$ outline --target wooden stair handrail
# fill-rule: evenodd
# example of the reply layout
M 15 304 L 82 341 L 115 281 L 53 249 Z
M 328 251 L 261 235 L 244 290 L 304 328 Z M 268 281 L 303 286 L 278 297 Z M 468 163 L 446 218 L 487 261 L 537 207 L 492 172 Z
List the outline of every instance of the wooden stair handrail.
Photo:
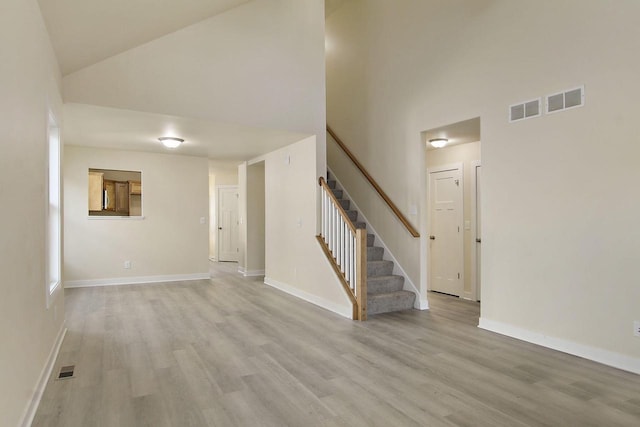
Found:
M 364 167 L 331 128 L 327 124 L 327 131 L 359 170 L 388 206 L 399 220 L 413 237 L 420 237 L 419 233 L 411 224 L 398 208 L 377 183 Z
M 349 298 L 351 302 L 352 306 L 352 320 L 360 320 L 359 317 L 358 300 L 349 286 L 344 275 L 340 270 L 334 259 L 330 250 L 321 235 L 317 235 L 316 238 L 320 245 L 335 273 L 339 280 L 342 285 L 343 289 Z
M 327 244 L 322 234 L 315 236 L 340 281 L 352 304 L 352 319 L 363 321 L 367 320 L 367 231 L 364 229 L 357 229 L 348 216 L 346 212 L 323 177 L 319 177 L 318 181 L 320 186 L 324 189 L 337 209 L 344 222 L 351 231 L 355 237 L 356 249 L 357 277 L 353 279 L 355 283 L 356 290 L 355 294 L 347 282 L 346 276 L 341 270 L 333 254 Z

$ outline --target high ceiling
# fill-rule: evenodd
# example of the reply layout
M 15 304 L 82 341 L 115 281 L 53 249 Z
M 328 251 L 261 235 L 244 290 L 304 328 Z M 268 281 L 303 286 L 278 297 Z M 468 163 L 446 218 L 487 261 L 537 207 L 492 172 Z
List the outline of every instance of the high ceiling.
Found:
M 246 0 L 38 0 L 63 76 L 67 75 L 134 48 L 252 1 Z M 201 156 L 223 160 L 247 160 L 299 140 L 310 135 L 280 130 L 264 129 L 197 119 L 81 104 L 66 103 L 64 107 L 64 144 L 152 152 L 168 152 L 156 139 L 161 136 L 179 136 L 187 141 L 175 154 Z M 327 15 L 348 0 L 325 0 Z
M 65 75 L 190 25 L 226 11 L 249 1 L 245 0 L 38 0 L 46 24 L 63 74 Z

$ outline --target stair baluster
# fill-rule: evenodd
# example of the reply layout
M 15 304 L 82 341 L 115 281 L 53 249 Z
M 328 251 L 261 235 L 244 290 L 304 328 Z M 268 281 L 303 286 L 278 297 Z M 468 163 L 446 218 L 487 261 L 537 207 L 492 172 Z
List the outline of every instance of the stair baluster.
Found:
M 353 319 L 366 320 L 366 303 L 367 299 L 366 282 L 366 276 L 367 238 L 365 230 L 356 229 L 338 200 L 322 176 L 319 180 L 322 191 L 322 221 L 321 228 L 322 234 L 317 238 L 322 245 L 325 252 L 330 259 L 335 270 L 349 294 L 354 307 Z

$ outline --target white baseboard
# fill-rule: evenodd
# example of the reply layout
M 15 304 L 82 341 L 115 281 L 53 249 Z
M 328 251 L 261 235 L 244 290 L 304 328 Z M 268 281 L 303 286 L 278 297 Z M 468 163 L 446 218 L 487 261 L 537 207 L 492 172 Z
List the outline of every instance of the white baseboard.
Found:
M 183 281 L 210 279 L 210 273 L 206 273 L 181 274 L 173 275 L 141 276 L 137 277 L 126 277 L 84 280 L 80 280 L 64 281 L 64 287 L 67 288 L 94 287 L 101 286 L 114 286 L 121 285 L 142 284 Z
M 577 343 L 559 338 L 549 336 L 503 323 L 487 319 L 480 318 L 479 327 L 486 330 L 559 351 L 580 357 L 623 370 L 638 374 L 640 374 L 640 359 L 635 358 L 606 350 Z
M 425 298 L 416 298 L 414 305 L 415 308 L 421 310 L 428 310 L 429 308 L 429 304 L 427 299 Z
M 291 295 L 311 303 L 325 309 L 350 319 L 352 318 L 353 310 L 352 306 L 342 306 L 332 302 L 328 301 L 323 298 L 308 293 L 288 284 L 280 282 L 274 279 L 265 276 L 264 283 L 267 285 Z
M 41 372 L 40 376 L 36 385 L 35 391 L 22 419 L 21 426 L 26 427 L 31 426 L 47 384 L 53 370 L 59 352 L 67 330 L 65 326 L 65 322 L 63 322 L 60 330 L 48 357 L 47 361 Z
M 256 277 L 263 276 L 265 275 L 265 271 L 264 269 L 260 270 L 246 270 L 246 268 L 241 266 L 238 267 L 238 272 L 244 276 L 245 277 Z

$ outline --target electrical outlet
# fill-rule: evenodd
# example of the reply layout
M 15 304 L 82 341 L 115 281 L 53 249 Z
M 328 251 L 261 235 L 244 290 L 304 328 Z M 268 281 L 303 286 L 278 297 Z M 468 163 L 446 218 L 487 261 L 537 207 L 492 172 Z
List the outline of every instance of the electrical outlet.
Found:
M 129 260 L 125 261 L 124 262 L 124 269 L 130 269 L 131 267 L 131 261 L 127 261 Z
M 634 336 L 639 337 L 640 337 L 640 320 L 637 320 L 633 322 L 634 329 L 633 332 Z

